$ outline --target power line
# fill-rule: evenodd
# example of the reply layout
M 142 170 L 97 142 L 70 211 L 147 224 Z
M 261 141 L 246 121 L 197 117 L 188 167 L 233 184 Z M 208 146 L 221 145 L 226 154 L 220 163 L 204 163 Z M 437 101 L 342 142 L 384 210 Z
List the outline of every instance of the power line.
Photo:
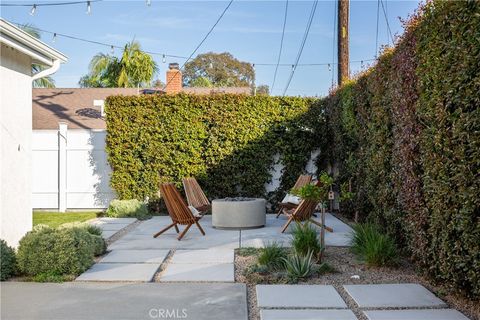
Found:
M 390 28 L 388 17 L 383 3 L 383 0 L 380 0 L 380 3 L 382 7 L 382 11 L 383 11 L 386 22 L 387 28 L 393 45 L 394 43 L 394 38 Z
M 379 20 L 380 4 L 380 0 L 377 0 L 377 8 L 376 25 L 376 34 L 375 47 L 376 49 L 375 54 L 375 58 L 377 58 L 378 54 L 378 43 L 379 25 Z
M 288 11 L 288 4 L 289 4 L 288 0 L 286 0 L 285 7 L 284 19 L 283 24 L 282 33 L 279 51 L 277 63 L 275 69 L 274 76 L 271 88 L 272 93 L 273 91 L 277 75 L 277 73 L 280 62 L 283 46 L 284 37 L 286 24 Z
M 204 37 L 189 56 L 183 64 L 180 69 L 181 70 L 183 69 L 185 65 L 193 56 L 201 46 L 206 40 L 208 37 L 213 31 L 225 14 L 233 2 L 235 0 L 230 0 L 230 1 L 221 14 L 217 20 Z M 179 73 L 179 71 L 177 71 L 173 76 L 172 78 L 168 80 L 163 89 L 164 90 L 172 80 L 174 80 Z
M 315 14 L 316 8 L 318 4 L 318 0 L 315 0 L 312 6 L 312 7 L 303 38 L 294 65 L 292 65 L 292 70 L 290 75 L 283 93 L 283 95 L 285 95 L 287 91 L 295 72 L 297 66 L 301 57 L 310 29 Z
M 28 4 L 22 3 L 0 3 L 0 6 L 11 7 L 31 7 L 36 6 L 34 7 L 49 6 L 57 6 L 72 5 L 85 4 L 104 1 L 102 0 L 92 0 L 88 1 L 82 1 L 62 2 L 57 2 L 37 3 L 32 3 Z
M 338 1 L 335 1 L 334 4 L 334 19 L 333 30 L 332 49 L 332 63 L 331 67 L 329 64 L 329 69 L 331 68 L 332 75 L 331 79 L 332 87 L 334 86 L 335 66 L 335 54 L 336 40 L 337 20 L 337 9 Z

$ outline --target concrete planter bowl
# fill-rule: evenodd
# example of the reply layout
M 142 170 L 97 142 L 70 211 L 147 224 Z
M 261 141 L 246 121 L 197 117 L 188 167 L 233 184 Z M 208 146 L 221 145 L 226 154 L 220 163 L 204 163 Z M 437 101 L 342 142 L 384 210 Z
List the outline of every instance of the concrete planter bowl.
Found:
M 226 198 L 224 199 L 217 199 L 212 201 L 212 223 L 213 227 L 221 229 L 247 229 L 264 227 L 266 223 L 266 200 L 259 198 Z

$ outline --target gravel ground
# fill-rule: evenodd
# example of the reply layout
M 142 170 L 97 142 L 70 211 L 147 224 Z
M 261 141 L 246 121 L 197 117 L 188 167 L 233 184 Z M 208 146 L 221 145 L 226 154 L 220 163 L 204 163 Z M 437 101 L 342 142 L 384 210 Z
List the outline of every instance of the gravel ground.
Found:
M 354 255 L 346 247 L 328 247 L 325 252 L 323 261 L 327 262 L 331 266 L 337 271 L 313 277 L 305 281 L 299 283 L 302 284 L 316 284 L 333 285 L 359 320 L 367 320 L 354 301 L 350 297 L 343 288 L 343 285 L 350 284 L 369 284 L 392 283 L 419 283 L 423 285 L 440 297 L 451 307 L 460 311 L 472 319 L 476 320 L 480 320 L 480 303 L 456 296 L 443 294 L 444 290 L 438 287 L 434 286 L 425 279 L 415 274 L 413 266 L 407 262 L 403 262 L 398 268 L 369 268 L 357 261 Z M 243 273 L 248 266 L 256 263 L 256 256 L 241 256 L 236 253 L 235 260 L 235 278 L 237 282 L 242 282 L 247 283 L 247 292 L 249 316 L 249 320 L 260 320 L 259 311 L 256 305 L 255 283 L 249 283 Z M 360 279 L 352 279 L 352 275 L 358 275 Z

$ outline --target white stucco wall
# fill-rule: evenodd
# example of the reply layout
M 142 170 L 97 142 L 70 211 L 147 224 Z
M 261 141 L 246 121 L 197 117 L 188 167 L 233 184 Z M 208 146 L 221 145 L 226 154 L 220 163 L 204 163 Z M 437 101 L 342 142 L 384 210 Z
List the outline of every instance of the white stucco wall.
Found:
M 6 240 L 9 245 L 17 246 L 20 239 L 27 231 L 31 230 L 32 224 L 31 189 L 31 142 L 32 122 L 31 57 L 7 47 L 2 44 L 0 51 L 0 133 L 0 217 L 1 221 L 0 238 Z
M 65 192 L 63 196 L 66 200 L 66 209 L 82 209 L 107 208 L 110 202 L 115 196 L 109 185 L 109 179 L 111 170 L 108 164 L 105 149 L 106 130 L 67 129 L 64 141 L 59 135 L 58 130 L 34 130 L 32 146 L 33 152 L 33 162 L 32 173 L 33 181 L 32 196 L 34 209 L 59 209 L 59 191 L 59 179 L 65 181 Z M 59 159 L 65 159 L 65 175 L 63 178 L 59 172 Z M 59 157 L 59 143 L 65 142 L 65 157 Z

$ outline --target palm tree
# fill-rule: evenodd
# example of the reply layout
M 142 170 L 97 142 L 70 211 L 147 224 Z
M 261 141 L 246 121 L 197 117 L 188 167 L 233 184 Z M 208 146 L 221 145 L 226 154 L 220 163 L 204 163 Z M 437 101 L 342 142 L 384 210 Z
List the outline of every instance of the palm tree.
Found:
M 33 87 L 38 88 L 55 88 L 55 82 L 53 78 L 49 76 L 47 76 L 33 81 Z M 41 37 L 40 33 L 38 31 L 33 25 L 29 24 L 24 24 L 19 26 L 22 30 L 34 37 L 38 39 L 42 38 Z M 32 64 L 32 74 L 35 74 L 45 69 L 46 68 L 41 65 L 35 64 Z
M 89 73 L 81 78 L 79 82 L 80 86 L 85 87 L 133 87 L 149 85 L 153 79 L 158 70 L 157 64 L 150 55 L 142 51 L 140 45 L 137 41 L 132 41 L 125 45 L 120 59 L 116 56 L 100 53 L 96 54 L 89 63 Z

